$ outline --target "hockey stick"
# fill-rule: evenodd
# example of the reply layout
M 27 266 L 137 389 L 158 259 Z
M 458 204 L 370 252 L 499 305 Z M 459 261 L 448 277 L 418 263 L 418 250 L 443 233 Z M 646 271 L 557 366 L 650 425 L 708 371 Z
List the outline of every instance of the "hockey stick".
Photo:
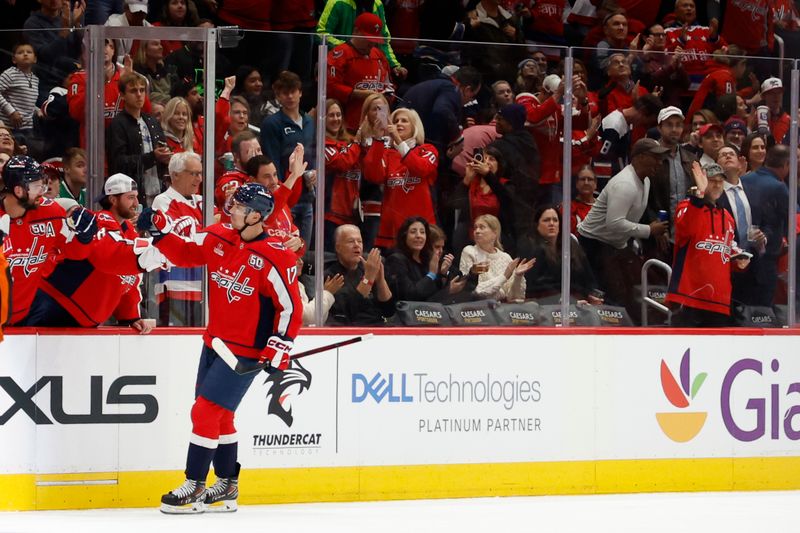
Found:
M 244 375 L 263 370 L 270 364 L 268 362 L 260 363 L 253 365 L 249 365 L 239 360 L 232 352 L 222 339 L 216 337 L 212 339 L 212 348 L 229 367 L 235 372 L 240 375 Z M 311 349 L 295 354 L 290 355 L 290 360 L 298 359 L 326 351 L 335 349 L 371 339 L 373 335 L 371 332 L 363 335 Z

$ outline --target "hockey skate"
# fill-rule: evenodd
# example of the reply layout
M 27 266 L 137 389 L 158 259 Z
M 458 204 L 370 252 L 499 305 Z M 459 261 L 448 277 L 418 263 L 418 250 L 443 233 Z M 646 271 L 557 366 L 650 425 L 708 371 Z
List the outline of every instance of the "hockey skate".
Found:
M 205 497 L 206 493 L 205 482 L 186 479 L 184 484 L 162 496 L 160 511 L 167 514 L 178 514 L 201 513 L 205 511 Z
M 238 486 L 238 479 L 234 477 L 230 478 L 218 478 L 214 484 L 206 490 L 205 497 L 205 509 L 209 512 L 234 512 L 237 510 Z

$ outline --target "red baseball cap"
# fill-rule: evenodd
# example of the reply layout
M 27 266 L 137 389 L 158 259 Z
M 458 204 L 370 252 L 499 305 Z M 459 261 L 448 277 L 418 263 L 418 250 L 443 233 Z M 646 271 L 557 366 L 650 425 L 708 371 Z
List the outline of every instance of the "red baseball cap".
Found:
M 718 124 L 710 123 L 709 124 L 705 124 L 698 129 L 698 134 L 702 137 L 706 135 L 711 131 L 717 131 L 719 134 L 724 135 L 724 131 L 722 126 Z
M 383 24 L 380 18 L 373 13 L 365 12 L 360 15 L 355 19 L 354 28 L 354 32 L 357 32 L 361 36 L 367 37 L 370 42 L 383 42 L 384 39 L 382 33 Z

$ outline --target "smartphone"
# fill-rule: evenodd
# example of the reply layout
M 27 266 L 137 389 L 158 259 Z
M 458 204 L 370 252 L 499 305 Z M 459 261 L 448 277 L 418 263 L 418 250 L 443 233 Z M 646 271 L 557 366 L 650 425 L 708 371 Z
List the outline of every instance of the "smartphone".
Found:
M 380 107 L 377 111 L 377 121 L 379 126 L 385 128 L 388 124 L 388 111 L 385 107 Z
M 483 149 L 479 147 L 480 148 L 475 148 L 473 151 L 473 160 L 476 162 L 483 162 L 484 158 Z
M 730 257 L 731 260 L 746 259 L 752 259 L 753 255 L 751 253 L 741 250 L 740 250 Z

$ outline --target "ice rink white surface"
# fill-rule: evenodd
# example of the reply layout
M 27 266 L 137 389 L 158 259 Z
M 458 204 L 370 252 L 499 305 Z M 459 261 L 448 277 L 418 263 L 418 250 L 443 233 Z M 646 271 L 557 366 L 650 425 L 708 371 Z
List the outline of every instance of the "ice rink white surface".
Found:
M 750 533 L 754 531 L 777 533 L 800 532 L 800 492 L 688 493 L 588 496 L 550 496 L 542 497 L 307 504 L 260 506 L 241 506 L 237 513 L 182 516 L 167 516 L 154 509 L 31 512 L 19 513 L 0 513 L 0 533 L 52 532 L 56 531 L 90 533 L 176 533 L 186 531 L 272 531 L 328 533 L 339 532 L 371 532 L 390 533 L 534 531 L 567 533 L 634 532 L 701 532 Z

